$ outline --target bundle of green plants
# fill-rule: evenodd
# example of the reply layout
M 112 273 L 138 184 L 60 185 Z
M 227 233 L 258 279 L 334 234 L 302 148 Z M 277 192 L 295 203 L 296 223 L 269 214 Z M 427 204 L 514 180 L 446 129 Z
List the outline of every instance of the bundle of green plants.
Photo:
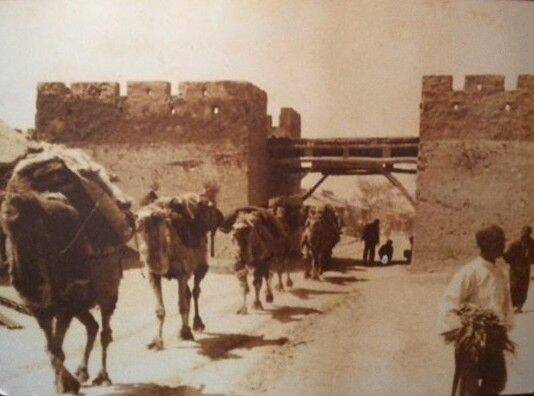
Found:
M 474 363 L 480 362 L 485 355 L 495 353 L 506 351 L 513 353 L 515 352 L 515 344 L 510 340 L 506 329 L 497 316 L 492 311 L 465 305 L 454 311 L 461 319 L 461 326 L 444 334 L 444 337 L 447 343 L 453 343 L 459 352 Z

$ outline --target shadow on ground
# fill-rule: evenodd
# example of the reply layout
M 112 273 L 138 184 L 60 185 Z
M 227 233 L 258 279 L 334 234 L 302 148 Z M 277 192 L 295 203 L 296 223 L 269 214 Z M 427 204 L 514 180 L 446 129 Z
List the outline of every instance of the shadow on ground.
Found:
M 357 282 L 361 282 L 368 281 L 368 279 L 364 278 L 359 278 L 352 276 L 323 276 L 322 278 L 324 281 L 343 286 L 350 283 Z
M 361 265 L 365 267 L 390 267 L 400 265 L 405 266 L 410 264 L 409 262 L 402 260 L 392 260 L 391 262 L 387 264 L 383 264 L 379 262 L 376 261 L 372 264 L 365 264 L 364 266 L 363 261 Z
M 356 259 L 344 257 L 333 257 L 324 270 L 340 272 L 344 273 L 348 271 L 367 271 L 363 266 L 363 261 Z
M 266 309 L 264 312 L 271 315 L 273 319 L 274 319 L 282 323 L 286 323 L 303 320 L 299 316 L 305 315 L 316 314 L 322 314 L 322 311 L 318 310 L 314 308 L 303 307 L 285 306 L 281 306 L 273 309 Z
M 173 387 L 160 385 L 153 383 L 136 383 L 132 384 L 118 384 L 113 387 L 111 392 L 107 395 L 136 396 L 152 395 L 163 396 L 223 396 L 221 395 L 203 393 L 202 388 L 197 388 L 184 385 Z
M 348 292 L 342 291 L 337 291 L 321 290 L 302 288 L 295 288 L 297 289 L 293 289 L 289 290 L 290 293 L 297 297 L 301 299 L 306 300 L 310 298 L 310 296 L 323 295 L 333 295 L 348 294 Z
M 212 360 L 229 359 L 235 359 L 240 358 L 240 356 L 230 352 L 236 349 L 250 349 L 267 346 L 281 346 L 288 342 L 288 338 L 284 337 L 273 339 L 265 339 L 263 335 L 259 336 L 240 334 L 231 334 L 207 333 L 208 337 L 197 340 L 198 345 L 199 343 L 200 354 L 206 356 Z

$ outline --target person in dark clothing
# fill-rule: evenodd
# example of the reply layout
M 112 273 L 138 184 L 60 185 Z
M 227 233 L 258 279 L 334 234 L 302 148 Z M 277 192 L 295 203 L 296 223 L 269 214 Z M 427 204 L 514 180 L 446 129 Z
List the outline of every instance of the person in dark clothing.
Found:
M 403 253 L 404 257 L 406 260 L 406 264 L 411 264 L 413 248 L 413 237 L 412 235 L 409 239 L 410 243 L 410 249 L 405 249 Z
M 393 254 L 393 244 L 392 240 L 389 239 L 389 240 L 379 248 L 378 254 L 380 258 L 381 263 L 384 264 L 390 264 L 392 260 Z
M 380 227 L 379 229 L 380 222 L 377 218 L 373 222 L 366 225 L 363 231 L 362 240 L 364 241 L 363 264 L 365 265 L 374 263 L 376 246 L 379 242 Z
M 512 243 L 509 247 L 504 256 L 510 267 L 510 284 L 512 303 L 517 313 L 522 312 L 522 308 L 527 298 L 530 279 L 531 266 L 534 262 L 534 240 L 531 236 L 533 229 L 529 226 L 525 226 L 522 230 L 520 239 Z

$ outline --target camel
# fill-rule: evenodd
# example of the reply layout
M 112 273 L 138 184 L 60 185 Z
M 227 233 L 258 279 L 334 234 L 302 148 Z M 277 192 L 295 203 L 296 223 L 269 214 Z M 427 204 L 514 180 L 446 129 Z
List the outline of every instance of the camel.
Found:
M 248 207 L 237 210 L 225 220 L 221 230 L 225 232 L 231 232 L 236 252 L 235 257 L 234 270 L 243 290 L 243 305 L 238 309 L 237 314 L 247 314 L 247 296 L 250 290 L 248 284 L 248 273 L 253 271 L 253 285 L 255 289 L 255 299 L 253 305 L 254 309 L 262 310 L 263 306 L 260 300 L 260 292 L 264 279 L 266 283 L 266 302 L 273 303 L 273 295 L 270 283 L 270 274 L 271 266 L 276 262 L 281 263 L 287 255 L 287 231 L 283 224 L 270 209 L 256 207 Z
M 44 144 L 13 165 L 7 183 L 1 187 L 6 190 L 0 208 L 0 221 L 5 238 L 5 254 L 12 283 L 45 334 L 50 360 L 55 373 L 55 384 L 58 393 L 77 393 L 81 384 L 89 379 L 88 361 L 100 326 L 88 310 L 95 306 L 100 307 L 102 329 L 100 336 L 102 347 L 102 368 L 92 383 L 99 385 L 112 384 L 107 371 L 107 349 L 113 337 L 110 322 L 118 297 L 118 288 L 122 273 L 120 258 L 126 243 L 133 234 L 133 216 L 129 209 L 130 201 L 110 180 L 105 170 L 81 151 L 48 144 Z M 87 344 L 75 377 L 62 365 L 65 358 L 62 348 L 64 338 L 73 318 L 77 318 L 87 329 Z
M 138 213 L 137 230 L 139 236 L 140 254 L 141 260 L 149 269 L 149 279 L 157 301 L 156 308 L 156 315 L 158 324 L 156 337 L 146 346 L 150 349 L 159 350 L 164 349 L 163 336 L 163 326 L 165 318 L 165 309 L 163 301 L 161 282 L 162 278 L 176 279 L 178 283 L 179 309 L 182 321 L 180 337 L 185 340 L 195 340 L 189 324 L 190 302 L 192 296 L 194 301 L 194 310 L 193 331 L 203 331 L 205 327 L 199 312 L 200 283 L 208 271 L 207 252 L 207 232 L 214 232 L 223 220 L 223 215 L 206 195 L 186 194 L 179 197 L 170 198 L 160 197 L 147 201 L 147 205 L 143 206 Z M 194 280 L 192 294 L 188 282 L 192 276 Z
M 301 244 L 304 256 L 307 262 L 305 273 L 305 278 L 311 278 L 315 280 L 320 280 L 320 276 L 323 272 L 326 265 L 330 259 L 332 254 L 332 250 L 339 241 L 341 232 L 338 220 L 334 209 L 329 205 L 324 205 L 314 208 L 310 208 L 302 237 Z
M 104 258 L 98 255 L 87 242 L 87 237 L 81 228 L 82 220 L 77 210 L 65 200 L 55 196 L 49 197 L 30 191 L 8 191 L 1 207 L 1 220 L 6 239 L 6 247 L 12 282 L 45 334 L 48 352 L 56 377 L 55 381 L 57 393 L 77 393 L 81 384 L 89 379 L 88 360 L 95 341 L 99 326 L 89 310 L 96 305 L 100 308 L 102 325 L 100 336 L 102 347 L 102 368 L 92 383 L 98 385 L 111 385 L 106 365 L 108 346 L 112 340 L 110 321 L 117 301 L 119 284 L 122 274 L 119 260 L 113 248 L 109 246 L 100 251 L 108 255 Z M 87 329 L 86 348 L 75 377 L 62 365 L 65 358 L 62 346 L 65 335 L 73 318 L 77 318 Z
M 278 282 L 276 288 L 279 292 L 284 290 L 283 278 L 283 274 L 286 273 L 286 286 L 289 288 L 293 286 L 293 282 L 291 278 L 292 261 L 300 259 L 300 252 L 297 245 L 298 245 L 306 217 L 304 215 L 302 201 L 297 197 L 289 197 L 284 196 L 274 198 L 269 201 L 269 209 L 283 226 L 287 236 L 285 240 L 286 244 L 284 253 L 271 263 L 272 270 L 278 274 Z

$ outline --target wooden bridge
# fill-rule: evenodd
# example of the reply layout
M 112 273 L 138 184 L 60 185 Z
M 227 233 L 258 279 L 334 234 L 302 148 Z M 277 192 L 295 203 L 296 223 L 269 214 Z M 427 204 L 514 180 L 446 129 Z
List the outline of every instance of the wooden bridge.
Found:
M 389 138 L 350 138 L 320 139 L 304 139 L 270 138 L 268 142 L 268 149 L 271 162 L 279 172 L 304 174 L 309 173 L 321 173 L 323 176 L 312 190 L 316 189 L 329 175 L 383 175 L 408 198 L 411 203 L 415 206 L 415 201 L 402 184 L 394 175 L 395 173 L 410 174 L 417 174 L 417 161 L 419 149 L 419 137 L 391 137 Z

